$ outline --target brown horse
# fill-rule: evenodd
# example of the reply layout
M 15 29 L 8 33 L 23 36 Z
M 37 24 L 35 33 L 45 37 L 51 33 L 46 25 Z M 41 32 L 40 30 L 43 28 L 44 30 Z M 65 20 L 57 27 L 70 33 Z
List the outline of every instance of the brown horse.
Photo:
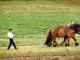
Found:
M 69 27 L 65 26 L 65 27 L 58 26 L 48 30 L 46 36 L 47 34 L 46 39 L 45 45 L 49 46 L 53 44 L 54 47 L 59 45 L 56 41 L 56 38 L 59 37 L 63 37 L 64 39 L 64 41 L 60 43 L 62 44 L 59 44 L 62 46 L 67 40 L 67 44 L 65 45 L 70 45 L 69 40 L 71 37 L 74 41 L 76 46 L 78 46 L 79 45 L 75 37 L 75 33 L 79 33 L 80 35 L 80 25 L 78 24 L 74 24 L 73 27 Z

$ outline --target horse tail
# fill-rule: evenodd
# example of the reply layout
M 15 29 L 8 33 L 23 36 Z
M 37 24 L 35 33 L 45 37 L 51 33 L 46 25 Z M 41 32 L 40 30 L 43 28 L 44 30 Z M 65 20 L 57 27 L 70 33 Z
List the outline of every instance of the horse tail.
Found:
M 52 37 L 51 30 L 48 30 L 46 34 L 46 40 L 44 45 L 47 45 L 52 42 Z

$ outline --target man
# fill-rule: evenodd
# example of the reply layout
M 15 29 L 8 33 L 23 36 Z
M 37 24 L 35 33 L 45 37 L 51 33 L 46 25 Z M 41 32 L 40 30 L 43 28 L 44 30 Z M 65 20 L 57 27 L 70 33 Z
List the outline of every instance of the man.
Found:
M 12 29 L 9 29 L 8 36 L 8 37 L 10 41 L 8 48 L 8 51 L 13 43 L 14 48 L 17 49 L 15 44 L 13 40 L 13 36 L 14 37 L 12 33 Z

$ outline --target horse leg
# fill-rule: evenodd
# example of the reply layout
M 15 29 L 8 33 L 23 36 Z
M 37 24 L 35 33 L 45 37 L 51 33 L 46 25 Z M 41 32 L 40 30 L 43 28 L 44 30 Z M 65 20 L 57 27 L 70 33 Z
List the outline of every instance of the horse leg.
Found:
M 53 41 L 53 47 L 59 46 L 59 44 L 55 41 Z
M 67 38 L 65 45 L 66 46 L 70 46 L 70 40 L 69 39 L 71 38 Z
M 51 41 L 50 43 L 46 45 L 49 47 L 52 45 L 52 42 Z
M 56 46 L 60 46 L 59 45 L 56 41 L 55 39 Z
M 64 42 L 65 44 L 66 38 L 65 36 L 64 39 L 61 43 L 60 46 L 63 46 Z
M 74 40 L 75 44 L 75 46 L 78 46 L 79 44 L 76 40 L 76 38 L 74 37 L 71 38 Z
M 56 38 L 57 37 L 53 38 L 53 47 L 59 46 L 60 45 L 56 42 Z
M 53 47 L 56 47 L 57 46 L 55 41 L 53 41 Z

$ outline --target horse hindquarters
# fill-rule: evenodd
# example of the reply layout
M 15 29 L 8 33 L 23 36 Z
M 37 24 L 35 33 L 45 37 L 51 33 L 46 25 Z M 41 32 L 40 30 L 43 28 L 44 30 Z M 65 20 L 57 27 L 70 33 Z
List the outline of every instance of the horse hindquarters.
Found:
M 52 37 L 51 30 L 48 30 L 46 34 L 46 40 L 45 45 L 50 46 L 52 45 Z

